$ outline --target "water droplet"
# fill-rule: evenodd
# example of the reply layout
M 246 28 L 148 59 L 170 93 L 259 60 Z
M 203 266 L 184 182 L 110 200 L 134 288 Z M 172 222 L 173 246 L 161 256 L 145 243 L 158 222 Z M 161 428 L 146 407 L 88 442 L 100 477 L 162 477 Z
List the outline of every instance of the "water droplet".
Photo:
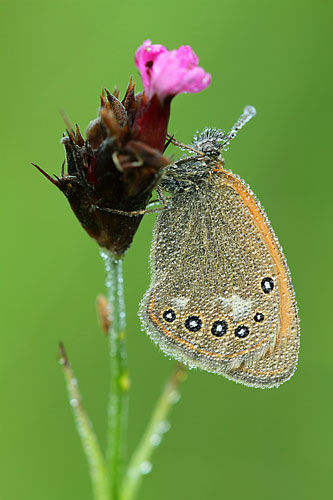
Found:
M 79 403 L 78 399 L 74 398 L 70 399 L 70 404 L 71 406 L 76 408 L 77 406 L 78 408 Z
M 175 404 L 179 401 L 181 396 L 179 391 L 175 390 L 171 392 L 169 396 L 169 400 L 171 404 Z
M 150 438 L 150 443 L 154 446 L 158 446 L 161 442 L 162 438 L 160 434 L 156 433 L 157 434 L 152 434 Z
M 139 467 L 140 473 L 143 475 L 149 474 L 150 473 L 152 469 L 152 465 L 151 462 L 147 461 L 145 461 L 141 463 Z
M 170 427 L 170 421 L 169 423 L 166 419 L 165 421 L 162 421 L 157 425 L 156 430 L 157 433 L 163 434 L 169 431 Z

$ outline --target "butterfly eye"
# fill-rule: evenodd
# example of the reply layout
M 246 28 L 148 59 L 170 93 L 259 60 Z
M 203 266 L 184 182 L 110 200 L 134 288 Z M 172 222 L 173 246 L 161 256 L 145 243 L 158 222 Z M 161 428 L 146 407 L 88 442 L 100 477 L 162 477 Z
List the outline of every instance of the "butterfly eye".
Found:
M 244 338 L 248 336 L 250 332 L 249 328 L 248 327 L 244 325 L 239 325 L 235 330 L 235 336 L 240 338 Z
M 189 316 L 186 320 L 184 324 L 187 329 L 192 332 L 195 332 L 200 330 L 202 325 L 202 323 L 201 319 L 197 316 Z
M 175 321 L 176 317 L 176 314 L 174 310 L 170 309 L 163 312 L 163 317 L 165 320 L 166 321 L 171 323 L 171 322 Z
M 268 294 L 269 293 L 273 290 L 274 286 L 273 278 L 267 277 L 261 281 L 261 287 L 264 293 Z
M 228 325 L 226 321 L 224 320 L 216 320 L 212 325 L 211 329 L 211 333 L 217 337 L 221 337 L 222 336 L 226 333 L 228 329 Z
M 258 322 L 262 322 L 264 319 L 264 315 L 262 313 L 258 312 L 259 313 L 256 313 L 254 317 L 254 321 Z

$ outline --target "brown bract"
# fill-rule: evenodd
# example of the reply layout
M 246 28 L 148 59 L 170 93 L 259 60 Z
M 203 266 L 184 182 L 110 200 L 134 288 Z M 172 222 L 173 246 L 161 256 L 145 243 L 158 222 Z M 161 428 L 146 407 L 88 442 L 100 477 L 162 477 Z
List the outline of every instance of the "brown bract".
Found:
M 135 96 L 134 85 L 131 80 L 122 101 L 119 100 L 119 93 L 116 89 L 112 94 L 107 91 L 102 95 L 99 117 L 90 123 L 86 132 L 86 139 L 83 138 L 77 126 L 75 132 L 71 127 L 62 140 L 66 153 L 67 172 L 54 179 L 37 167 L 45 176 L 63 192 L 76 216 L 89 235 L 96 240 L 99 245 L 117 256 L 121 256 L 127 250 L 140 223 L 143 215 L 134 215 L 130 216 L 117 213 L 114 211 L 132 212 L 143 210 L 150 199 L 152 191 L 160 179 L 163 169 L 170 162 L 162 153 L 160 146 L 158 150 L 150 144 L 145 129 L 154 125 L 142 119 L 147 104 L 141 94 Z M 166 130 L 162 130 L 159 145 L 164 144 Z M 136 116 L 140 116 L 140 125 L 135 124 Z M 151 143 L 156 144 L 156 136 Z

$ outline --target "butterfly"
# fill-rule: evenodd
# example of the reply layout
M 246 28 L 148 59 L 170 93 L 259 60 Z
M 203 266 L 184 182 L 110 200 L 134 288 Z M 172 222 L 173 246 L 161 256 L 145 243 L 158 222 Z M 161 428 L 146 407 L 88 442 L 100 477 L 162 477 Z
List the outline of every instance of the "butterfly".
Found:
M 172 195 L 167 206 L 156 218 L 151 249 L 151 283 L 141 302 L 139 314 L 143 328 L 166 354 L 189 366 L 224 375 L 228 379 L 250 386 L 263 388 L 277 386 L 292 377 L 297 363 L 299 346 L 299 322 L 297 308 L 289 270 L 281 248 L 264 210 L 247 184 L 236 175 L 225 169 L 221 153 L 244 125 L 255 113 L 255 109 L 249 105 L 228 134 L 216 129 L 207 128 L 201 133 L 195 135 L 192 146 L 186 147 L 193 155 L 187 155 L 166 168 L 159 187 Z M 185 146 L 173 141 L 180 147 Z

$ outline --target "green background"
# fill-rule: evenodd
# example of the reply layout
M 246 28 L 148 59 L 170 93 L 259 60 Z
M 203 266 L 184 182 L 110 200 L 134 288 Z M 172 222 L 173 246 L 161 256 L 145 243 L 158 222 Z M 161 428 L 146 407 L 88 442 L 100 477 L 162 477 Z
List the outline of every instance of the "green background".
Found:
M 92 497 L 86 464 L 67 399 L 62 371 L 57 362 L 57 342 L 63 340 L 79 381 L 84 401 L 100 440 L 104 444 L 108 373 L 107 342 L 98 329 L 95 312 L 95 296 L 103 290 L 104 271 L 96 244 L 88 238 L 72 214 L 64 197 L 29 164 L 34 161 L 50 173 L 59 173 L 64 154 L 60 141 L 64 126 L 58 110 L 62 107 L 82 129 L 96 116 L 101 88 L 117 85 L 123 92 L 132 73 L 142 87 L 133 60 L 135 50 L 147 37 L 172 49 L 189 43 L 199 55 L 201 65 L 212 74 L 212 86 L 198 95 L 180 95 L 174 100 L 169 130 L 184 142 L 190 141 L 192 133 L 206 125 L 229 129 L 247 103 L 256 106 L 258 115 L 239 135 L 225 155 L 226 166 L 246 179 L 262 202 L 285 251 L 293 277 L 301 320 L 301 348 L 298 369 L 292 380 L 277 389 L 261 390 L 244 387 L 217 376 L 198 371 L 191 371 L 171 419 L 171 429 L 153 457 L 153 470 L 144 480 L 140 494 L 141 499 L 301 499 L 326 498 L 332 491 L 332 350 L 333 346 L 331 257 L 332 253 L 331 190 L 332 181 L 331 140 L 332 127 L 331 32 L 332 3 L 328 1 L 220 1 L 194 3 L 171 0 L 164 2 L 62 1 L 4 1 L 1 6 L 1 207 L 0 466 L 0 499 L 87 500 Z M 128 347 L 132 385 L 130 408 L 129 452 L 133 451 L 172 364 L 140 330 L 137 314 L 138 304 L 149 282 L 148 257 L 154 216 L 146 216 L 124 261 L 128 318 Z

